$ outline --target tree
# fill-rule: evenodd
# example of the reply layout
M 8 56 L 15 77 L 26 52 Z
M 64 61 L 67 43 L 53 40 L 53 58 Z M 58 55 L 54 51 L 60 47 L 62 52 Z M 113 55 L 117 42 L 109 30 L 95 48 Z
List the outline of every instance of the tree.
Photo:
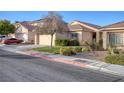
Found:
M 14 25 L 9 22 L 11 21 L 5 20 L 0 20 L 0 34 L 3 35 L 7 35 L 11 33 L 14 33 L 15 31 L 15 26 Z
M 48 12 L 48 15 L 43 18 L 42 22 L 43 24 L 37 28 L 37 32 L 41 33 L 42 34 L 50 34 L 51 36 L 51 48 L 53 45 L 53 37 L 56 32 L 63 33 L 67 32 L 68 30 L 67 24 L 63 21 L 62 17 L 55 12 Z

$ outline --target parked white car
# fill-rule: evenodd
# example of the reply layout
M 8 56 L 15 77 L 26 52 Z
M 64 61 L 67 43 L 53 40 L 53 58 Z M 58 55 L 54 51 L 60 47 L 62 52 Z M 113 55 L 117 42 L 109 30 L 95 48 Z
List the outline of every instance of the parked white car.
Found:
M 7 38 L 8 37 L 4 35 L 0 35 L 0 40 L 6 40 Z

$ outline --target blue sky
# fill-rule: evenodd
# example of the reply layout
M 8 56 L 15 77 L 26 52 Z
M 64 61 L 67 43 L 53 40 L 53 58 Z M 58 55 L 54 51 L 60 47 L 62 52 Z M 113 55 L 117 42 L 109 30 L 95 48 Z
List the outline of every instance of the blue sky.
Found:
M 70 22 L 74 20 L 78 20 L 86 22 L 92 23 L 103 26 L 113 23 L 121 21 L 124 21 L 124 12 L 120 11 L 107 11 L 109 12 L 105 11 L 59 11 L 58 13 L 63 16 L 63 18 L 66 22 Z M 46 13 L 48 12 L 42 11 L 0 11 L 0 19 L 5 19 L 10 20 L 13 24 L 16 21 L 30 21 L 39 19 L 48 14 Z

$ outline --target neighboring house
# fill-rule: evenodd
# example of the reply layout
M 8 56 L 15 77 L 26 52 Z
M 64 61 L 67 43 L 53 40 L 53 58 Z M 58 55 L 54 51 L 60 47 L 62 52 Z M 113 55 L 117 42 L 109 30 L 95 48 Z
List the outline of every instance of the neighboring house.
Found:
M 15 24 L 16 28 L 15 34 L 15 38 L 23 40 L 25 42 L 35 43 L 34 42 L 35 38 L 35 34 L 34 29 L 37 27 L 35 26 L 34 26 L 28 22 L 20 22 Z
M 76 39 L 81 43 L 85 41 L 89 42 L 89 43 L 93 42 L 94 39 L 95 42 L 99 42 L 99 30 L 101 27 L 100 26 L 89 23 L 78 21 L 74 21 L 69 24 L 68 25 L 70 34 L 69 37 L 75 39 Z
M 36 29 L 38 26 L 42 26 L 43 22 L 42 23 L 42 19 L 39 20 L 31 21 L 18 22 L 15 24 L 16 28 L 15 34 L 15 38 L 20 39 L 25 41 L 23 42 L 31 42 L 35 44 L 44 45 L 45 45 L 49 46 L 51 43 L 51 35 L 47 34 L 45 35 L 38 33 L 36 33 Z M 53 37 L 53 45 L 55 45 L 55 40 L 58 39 L 68 38 L 67 33 L 55 33 Z
M 112 46 L 116 46 L 117 48 L 121 48 L 122 49 L 123 48 L 124 50 L 124 21 L 121 22 L 116 23 L 103 27 L 101 30 L 102 33 L 103 31 L 103 37 L 102 35 L 103 39 L 103 48 L 105 49 L 109 48 L 107 47 L 111 45 Z

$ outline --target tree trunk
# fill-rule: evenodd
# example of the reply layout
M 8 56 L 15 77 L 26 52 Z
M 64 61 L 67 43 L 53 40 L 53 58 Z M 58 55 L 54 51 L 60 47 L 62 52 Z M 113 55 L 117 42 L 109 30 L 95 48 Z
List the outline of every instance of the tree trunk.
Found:
M 53 46 L 53 34 L 51 34 L 51 49 Z

